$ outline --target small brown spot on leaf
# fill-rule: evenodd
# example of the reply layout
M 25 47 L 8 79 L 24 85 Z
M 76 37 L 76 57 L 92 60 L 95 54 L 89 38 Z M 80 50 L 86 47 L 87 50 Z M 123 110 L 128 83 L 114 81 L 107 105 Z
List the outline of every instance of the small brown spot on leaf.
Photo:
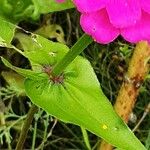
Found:
M 123 108 L 125 110 L 127 108 L 126 104 Z
M 128 93 L 129 97 L 132 95 L 133 95 L 133 91 L 131 89 Z

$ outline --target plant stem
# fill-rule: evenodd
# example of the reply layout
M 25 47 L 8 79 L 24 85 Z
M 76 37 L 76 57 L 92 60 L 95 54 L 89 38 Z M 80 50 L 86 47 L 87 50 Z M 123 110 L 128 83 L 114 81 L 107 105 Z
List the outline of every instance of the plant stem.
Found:
M 33 104 L 30 108 L 30 109 L 24 122 L 23 126 L 19 139 L 15 150 L 22 150 L 23 148 L 23 146 L 25 142 L 29 128 L 30 128 L 30 125 L 34 117 L 34 114 L 38 111 L 38 107 L 37 106 Z
M 57 65 L 56 63 L 56 65 L 53 69 L 51 74 L 53 75 L 51 76 L 56 76 L 60 75 L 65 68 L 81 53 L 87 46 L 93 42 L 93 39 L 89 36 L 85 34 L 83 34 L 81 38 L 76 42 L 70 50 L 64 57 L 60 62 L 59 61 Z
M 82 135 L 83 135 L 84 141 L 88 150 L 91 150 L 91 148 L 88 136 L 87 132 L 85 128 L 81 127 Z
M 36 120 L 34 124 L 34 129 L 32 141 L 32 146 L 31 150 L 34 150 L 35 148 L 36 137 L 37 129 L 37 121 L 39 120 Z
M 39 147 L 40 147 L 40 150 L 43 150 L 44 148 L 44 143 L 46 142 L 47 138 L 47 132 L 50 119 L 49 121 L 49 117 L 48 113 L 45 121 L 44 119 L 44 126 L 45 126 L 43 138 L 42 142 Z
M 132 130 L 132 132 L 135 132 L 138 128 L 142 122 L 148 114 L 150 111 L 150 101 L 149 103 L 145 109 L 145 110 L 141 118 L 136 125 Z
M 147 41 L 142 41 L 137 44 L 130 62 L 128 70 L 125 81 L 123 83 L 120 90 L 115 104 L 114 107 L 115 110 L 122 119 L 127 123 L 129 119 L 130 114 L 131 114 L 135 104 L 137 97 L 138 96 L 140 87 L 143 82 L 145 77 L 147 74 L 149 70 L 148 59 L 149 61 L 150 55 L 150 46 Z M 97 149 L 100 150 L 112 150 L 113 148 L 114 147 L 104 141 L 102 141 L 101 146 Z

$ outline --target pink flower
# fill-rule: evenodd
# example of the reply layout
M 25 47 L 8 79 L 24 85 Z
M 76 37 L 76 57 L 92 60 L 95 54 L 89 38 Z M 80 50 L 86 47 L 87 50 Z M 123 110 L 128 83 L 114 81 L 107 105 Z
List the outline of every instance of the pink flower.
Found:
M 86 33 L 92 36 L 97 42 L 101 43 L 106 44 L 113 41 L 115 39 L 120 35 L 121 35 L 128 41 L 132 43 L 134 43 L 138 42 L 142 40 L 146 40 L 150 42 L 150 0 L 74 0 L 75 5 L 76 5 L 78 10 L 82 13 L 80 21 L 80 23 L 85 33 Z

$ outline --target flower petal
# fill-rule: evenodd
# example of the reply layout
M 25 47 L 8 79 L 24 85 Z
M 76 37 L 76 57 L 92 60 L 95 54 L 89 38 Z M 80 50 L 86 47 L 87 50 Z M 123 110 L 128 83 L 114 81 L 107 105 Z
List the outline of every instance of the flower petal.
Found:
M 138 42 L 142 40 L 146 40 L 150 42 L 150 14 L 147 13 L 143 11 L 142 14 L 141 20 L 134 25 L 134 26 L 126 28 L 121 30 L 121 35 L 128 41 L 134 43 Z
M 140 0 L 141 5 L 143 9 L 144 10 L 149 13 L 150 13 L 150 0 Z
M 83 12 L 91 12 L 99 10 L 102 8 L 104 8 L 106 3 L 107 3 L 108 0 L 73 0 L 74 3 L 77 7 L 78 11 Z
M 139 20 L 140 20 L 141 14 L 141 8 L 140 4 L 138 0 L 109 0 L 109 2 L 106 7 L 110 20 L 111 23 L 116 27 L 120 28 L 127 27 L 134 24 Z
M 80 22 L 82 27 L 84 31 L 85 32 L 93 37 L 97 42 L 101 43 L 106 44 L 113 41 L 119 34 L 119 30 L 113 26 L 112 25 L 109 20 L 107 13 L 105 9 L 102 9 L 102 10 L 92 13 L 90 13 L 82 14 Z

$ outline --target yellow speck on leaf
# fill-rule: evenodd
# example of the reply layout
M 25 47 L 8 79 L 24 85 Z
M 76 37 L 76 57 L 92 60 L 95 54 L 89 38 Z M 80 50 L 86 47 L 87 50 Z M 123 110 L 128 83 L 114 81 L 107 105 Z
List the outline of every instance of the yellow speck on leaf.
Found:
M 105 129 L 109 128 L 108 127 L 107 125 L 103 124 L 102 128 Z

